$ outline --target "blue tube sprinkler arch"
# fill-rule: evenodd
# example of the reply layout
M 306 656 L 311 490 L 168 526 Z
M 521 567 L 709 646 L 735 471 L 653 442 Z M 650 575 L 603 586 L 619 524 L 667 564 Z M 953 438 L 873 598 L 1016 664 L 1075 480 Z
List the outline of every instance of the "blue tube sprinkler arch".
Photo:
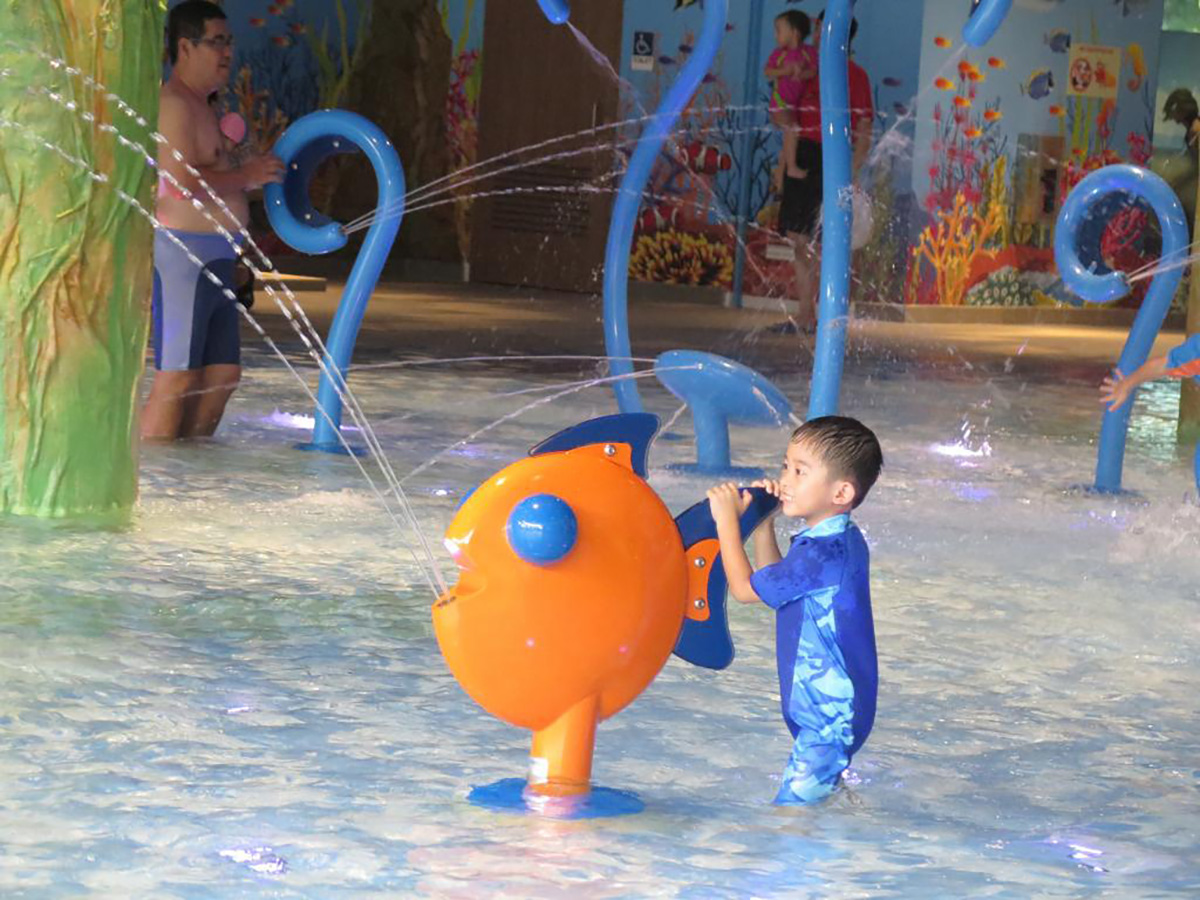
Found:
M 359 151 L 368 157 L 376 175 L 378 190 L 376 213 L 347 282 L 326 343 L 325 365 L 320 377 L 313 440 L 305 449 L 342 453 L 343 444 L 339 437 L 346 380 L 355 344 L 366 309 L 403 219 L 406 189 L 403 168 L 391 141 L 375 124 L 357 114 L 342 110 L 323 110 L 303 117 L 290 126 L 273 149 L 286 166 L 285 182 L 266 186 L 265 198 L 268 217 L 276 233 L 295 250 L 310 254 L 326 254 L 344 247 L 348 239 L 341 225 L 313 209 L 309 195 L 310 180 L 321 163 L 331 156 Z
M 1133 165 L 1113 165 L 1093 172 L 1081 181 L 1068 196 L 1059 214 L 1055 236 L 1055 259 L 1064 282 L 1069 289 L 1089 303 L 1108 303 L 1128 294 L 1129 285 L 1124 275 L 1118 272 L 1098 274 L 1082 262 L 1079 252 L 1081 228 L 1098 203 L 1115 194 L 1124 194 L 1144 201 L 1152 207 L 1159 221 L 1163 242 L 1161 258 L 1165 260 L 1184 259 L 1188 252 L 1188 228 L 1184 212 L 1174 191 L 1157 175 Z M 1117 366 L 1127 376 L 1145 363 L 1164 322 L 1183 275 L 1184 268 L 1178 267 L 1156 274 L 1136 317 Z M 1101 493 L 1121 492 L 1123 462 L 1130 416 L 1134 401 L 1132 395 L 1118 411 L 1105 411 L 1101 429 L 1094 491 Z M 1197 456 L 1197 478 L 1200 485 L 1200 460 Z
M 705 0 L 701 33 L 692 53 L 663 101 L 643 129 L 617 192 L 611 219 L 604 264 L 603 313 L 606 349 L 612 376 L 624 376 L 633 373 L 631 344 L 628 321 L 628 298 L 629 262 L 638 211 L 654 165 L 681 115 L 713 63 L 724 36 L 728 10 L 728 0 Z M 643 413 L 643 405 L 635 381 L 628 379 L 612 383 L 621 413 Z M 564 24 L 570 14 L 567 0 L 538 0 L 551 23 Z
M 849 38 L 855 0 L 829 0 L 825 11 L 819 61 L 823 167 L 822 251 L 818 326 L 808 418 L 838 413 L 849 317 L 852 214 L 851 190 L 853 182 L 848 80 Z M 974 9 L 962 33 L 967 44 L 977 47 L 989 42 L 1011 9 L 1012 0 L 981 0 Z

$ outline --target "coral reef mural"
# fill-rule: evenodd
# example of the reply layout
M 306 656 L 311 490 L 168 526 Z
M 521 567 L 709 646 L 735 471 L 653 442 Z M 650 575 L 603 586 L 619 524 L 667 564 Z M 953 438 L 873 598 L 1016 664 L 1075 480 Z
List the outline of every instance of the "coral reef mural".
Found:
M 1155 124 L 1155 71 L 1161 32 L 1162 0 L 1125 5 L 1099 0 L 1083 0 L 1070 4 L 1016 4 L 1003 28 L 984 51 L 957 47 L 957 38 L 937 31 L 940 23 L 954 20 L 962 5 L 950 0 L 927 0 L 921 76 L 924 92 L 918 108 L 916 184 L 927 220 L 917 236 L 908 278 L 908 303 L 1032 305 L 1044 301 L 1055 215 L 1067 193 L 1091 170 L 1116 162 L 1148 163 Z M 1150 213 L 1139 205 L 1120 202 L 1094 215 L 1099 264 L 1117 268 L 1139 267 L 1157 251 Z M 1121 302 L 1138 304 L 1146 285 Z
M 452 170 L 459 171 L 477 163 L 479 98 L 481 85 L 484 0 L 439 0 L 439 11 L 446 34 L 452 42 L 452 55 L 450 81 L 445 100 L 445 125 Z M 471 201 L 468 190 L 460 189 L 456 194 L 455 221 L 460 249 L 465 254 L 470 243 Z
M 732 282 L 740 167 L 734 164 L 746 118 L 734 107 L 726 74 L 726 51 L 722 51 L 680 120 L 679 126 L 652 172 L 636 231 L 629 272 L 633 278 L 679 284 L 729 286 Z M 699 8 L 652 9 L 648 6 L 630 14 L 634 17 L 625 29 L 650 30 L 650 22 L 658 24 L 658 51 L 652 73 L 626 73 L 629 87 L 621 92 L 621 117 L 628 125 L 620 131 L 616 162 L 622 169 L 642 126 L 642 119 L 654 111 L 692 53 L 702 12 Z M 731 10 L 727 41 L 737 32 L 737 11 Z M 764 141 L 764 151 L 751 160 L 751 164 L 768 165 Z
M 1038 302 L 1039 290 L 975 290 L 1001 277 L 1042 285 L 1050 268 L 1054 217 L 1065 193 L 1090 171 L 1117 160 L 1148 164 L 1163 98 L 1156 84 L 1165 0 L 1124 4 L 1100 0 L 1015 5 L 1006 24 L 985 50 L 965 49 L 954 25 L 964 17 L 962 0 L 893 0 L 859 6 L 855 59 L 870 75 L 876 111 L 875 147 L 857 179 L 875 204 L 871 242 L 855 254 L 854 300 L 948 304 Z M 774 16 L 796 8 L 816 19 L 824 0 L 768 0 L 761 32 L 749 34 L 749 4 L 731 4 L 724 47 L 653 173 L 639 218 L 630 272 L 634 278 L 729 288 L 738 251 L 738 216 L 745 217 L 746 293 L 785 297 L 792 291 L 791 247 L 775 232 L 779 202 L 770 182 L 781 139 L 767 117 L 769 84 L 761 74 L 747 92 L 744 72 L 752 44 L 761 65 L 774 48 Z M 372 16 L 372 0 L 249 0 L 229 7 L 239 51 L 227 104 L 247 116 L 253 146 L 264 149 L 295 118 L 319 106 L 345 104 Z M 611 61 L 623 82 L 622 113 L 629 120 L 614 149 L 614 174 L 620 173 L 643 114 L 655 107 L 688 58 L 703 15 L 700 3 L 625 1 L 622 59 Z M 460 171 L 477 163 L 485 0 L 428 0 L 450 46 L 450 67 L 441 107 L 449 171 Z M 1120 208 L 1095 239 L 1100 265 L 1138 265 L 1156 250 L 1154 230 L 1146 209 Z M 447 212 L 460 249 L 469 246 L 470 192 L 463 189 Z M 633 67 L 633 32 L 655 35 L 653 65 Z M 1200 17 L 1167 0 L 1166 14 L 1182 29 Z M 741 180 L 749 173 L 749 207 L 739 210 Z M 1188 66 L 1193 56 L 1175 53 Z

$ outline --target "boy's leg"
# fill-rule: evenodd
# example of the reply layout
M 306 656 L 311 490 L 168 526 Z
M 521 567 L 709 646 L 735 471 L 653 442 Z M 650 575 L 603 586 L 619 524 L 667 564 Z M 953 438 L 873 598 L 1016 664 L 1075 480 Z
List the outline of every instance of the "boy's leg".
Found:
M 829 630 L 836 587 L 815 593 L 804 601 L 814 607 L 812 613 L 806 611 L 799 638 L 788 705 L 788 719 L 799 727 L 775 802 L 779 804 L 806 804 L 824 799 L 835 789 L 850 760 L 850 750 L 853 745 L 854 685 L 849 676 L 841 651 Z

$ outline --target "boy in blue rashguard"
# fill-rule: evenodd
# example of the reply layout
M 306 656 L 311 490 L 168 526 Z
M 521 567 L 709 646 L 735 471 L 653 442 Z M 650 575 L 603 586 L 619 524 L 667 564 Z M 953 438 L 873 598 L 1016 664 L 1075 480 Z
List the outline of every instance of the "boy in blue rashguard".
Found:
M 1138 369 L 1126 377 L 1118 368 L 1113 375 L 1105 379 L 1101 387 L 1101 402 L 1106 403 L 1112 412 L 1122 407 L 1134 390 L 1147 381 L 1170 377 L 1180 379 L 1190 377 L 1200 379 L 1200 334 L 1192 336 L 1181 345 L 1173 349 L 1168 355 L 1151 359 Z
M 762 602 L 776 611 L 777 662 L 783 715 L 795 741 L 775 803 L 786 804 L 812 803 L 829 795 L 870 732 L 875 716 L 878 674 L 869 585 L 869 552 L 863 537 L 849 518 L 875 484 L 884 462 L 876 435 L 854 419 L 830 416 L 811 420 L 793 432 L 779 479 L 755 483 L 779 498 L 783 515 L 805 518 L 807 529 L 794 537 L 785 558 L 779 551 L 772 519 L 755 531 L 756 571 L 752 571 L 738 520 L 751 498 L 733 483 L 718 485 L 708 492 L 730 592 L 740 603 Z

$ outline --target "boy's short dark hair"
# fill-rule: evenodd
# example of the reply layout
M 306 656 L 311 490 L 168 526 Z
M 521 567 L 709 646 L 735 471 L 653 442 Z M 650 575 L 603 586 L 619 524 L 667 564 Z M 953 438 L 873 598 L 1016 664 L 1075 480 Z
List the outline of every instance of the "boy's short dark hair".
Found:
M 227 16 L 222 7 L 208 0 L 185 0 L 170 10 L 167 20 L 167 48 L 169 61 L 173 65 L 177 62 L 179 41 L 184 39 L 198 41 L 205 37 L 206 23 L 211 20 L 226 20 Z
M 878 439 L 872 431 L 856 419 L 838 416 L 826 416 L 809 420 L 794 431 L 791 439 L 792 443 L 803 443 L 815 452 L 834 478 L 851 482 L 855 488 L 854 509 L 862 503 L 877 480 L 883 466 L 883 455 Z
M 811 33 L 811 19 L 807 14 L 799 10 L 787 10 L 776 17 L 776 20 L 784 20 L 799 34 L 802 41 L 807 40 Z

